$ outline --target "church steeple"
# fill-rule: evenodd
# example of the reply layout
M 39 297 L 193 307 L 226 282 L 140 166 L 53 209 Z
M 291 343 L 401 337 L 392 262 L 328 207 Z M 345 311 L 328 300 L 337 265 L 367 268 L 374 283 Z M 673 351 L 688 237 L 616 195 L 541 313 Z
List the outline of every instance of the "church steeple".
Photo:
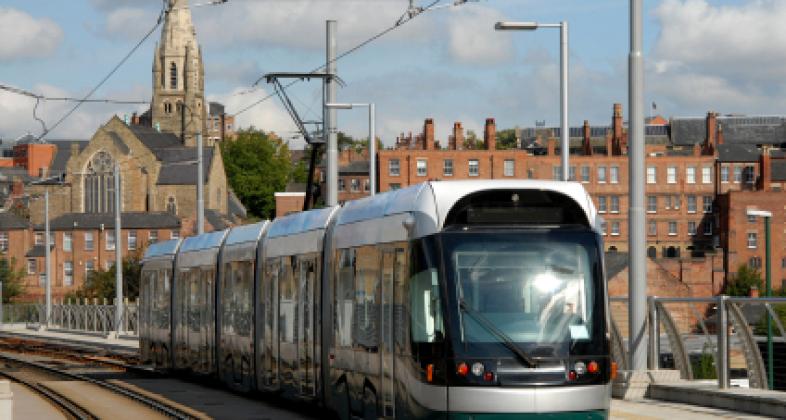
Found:
M 182 138 L 185 145 L 193 147 L 196 143 L 196 133 L 199 129 L 206 134 L 207 130 L 207 117 L 203 84 L 200 79 L 204 73 L 199 46 L 188 6 L 188 0 L 169 0 L 170 11 L 166 17 L 161 34 L 160 48 L 157 46 L 154 56 L 153 73 L 153 101 L 151 105 L 153 126 L 160 125 L 161 130 L 174 132 Z

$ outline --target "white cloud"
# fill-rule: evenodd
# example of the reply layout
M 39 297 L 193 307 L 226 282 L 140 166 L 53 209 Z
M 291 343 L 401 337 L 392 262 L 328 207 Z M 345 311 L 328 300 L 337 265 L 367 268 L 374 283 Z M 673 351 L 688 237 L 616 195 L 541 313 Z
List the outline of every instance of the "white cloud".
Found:
M 452 9 L 447 21 L 448 27 L 448 38 L 449 51 L 453 59 L 458 62 L 479 65 L 493 65 L 509 61 L 515 56 L 516 48 L 511 34 L 493 30 L 496 22 L 513 20 L 498 10 L 479 6 L 465 6 Z
M 277 102 L 277 97 L 273 96 L 267 100 L 249 109 L 236 117 L 235 123 L 236 127 L 246 129 L 252 126 L 267 132 L 274 131 L 284 138 L 294 135 L 296 128 L 289 115 Z M 227 94 L 208 94 L 208 101 L 224 104 L 227 114 L 237 113 L 269 94 L 263 89 L 258 90 L 251 94 L 239 95 L 246 89 L 238 88 Z M 291 148 L 302 148 L 303 140 L 293 140 L 289 142 Z
M 243 60 L 232 63 L 217 61 L 209 61 L 205 63 L 205 72 L 211 82 L 218 80 L 228 82 L 232 84 L 244 86 L 250 86 L 264 73 L 258 62 L 251 60 Z
M 130 2 L 127 0 L 90 0 L 96 10 L 109 11 L 114 10 L 126 7 Z M 134 0 L 133 2 L 135 6 L 146 6 L 155 5 L 162 8 L 162 4 L 161 0 Z
M 66 39 L 62 27 L 48 18 L 36 19 L 28 14 L 11 8 L 0 7 L 0 55 L 0 59 L 35 58 L 53 56 Z
M 133 40 L 138 40 L 149 32 L 155 24 L 158 18 L 157 12 L 150 10 L 144 9 L 123 7 L 107 13 L 105 21 L 96 34 L 112 38 L 123 38 Z

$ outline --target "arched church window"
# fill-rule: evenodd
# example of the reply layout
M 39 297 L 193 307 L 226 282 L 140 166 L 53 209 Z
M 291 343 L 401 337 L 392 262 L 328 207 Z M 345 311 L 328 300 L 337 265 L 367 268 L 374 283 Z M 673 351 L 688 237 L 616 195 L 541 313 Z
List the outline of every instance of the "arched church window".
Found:
M 168 102 L 165 102 L 163 106 L 164 106 L 164 111 L 166 114 L 170 114 L 172 111 L 172 104 Z
M 173 62 L 172 61 L 170 68 L 170 88 L 173 89 L 177 89 L 178 84 L 177 65 Z
M 112 213 L 115 211 L 114 166 L 114 161 L 109 153 L 102 150 L 95 154 L 87 165 L 86 174 L 83 179 L 84 203 L 84 211 L 87 213 Z
M 169 196 L 167 206 L 167 210 L 170 214 L 175 215 L 177 214 L 177 207 L 176 203 L 175 198 L 174 196 Z

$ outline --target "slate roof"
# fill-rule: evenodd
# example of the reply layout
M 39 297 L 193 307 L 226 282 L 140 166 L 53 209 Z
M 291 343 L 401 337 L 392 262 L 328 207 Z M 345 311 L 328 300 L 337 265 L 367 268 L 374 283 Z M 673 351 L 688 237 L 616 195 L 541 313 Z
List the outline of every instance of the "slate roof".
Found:
M 225 114 L 225 109 L 224 105 L 217 102 L 209 102 L 209 115 L 212 116 L 220 116 Z
M 148 149 L 153 150 L 177 146 L 182 146 L 182 140 L 178 136 L 171 132 L 164 131 L 160 132 L 154 128 L 141 125 L 131 124 L 128 127 L 132 132 Z
M 688 148 L 684 149 L 672 150 L 667 150 L 666 152 L 666 156 L 693 156 L 694 152 L 692 148 Z
M 221 216 L 219 212 L 215 210 L 209 209 L 205 209 L 205 220 L 212 225 L 215 230 L 223 230 L 228 228 L 229 226 Z
M 725 144 L 718 146 L 718 160 L 722 162 L 759 162 L 760 150 L 754 145 L 730 144 L 723 143 Z
M 370 162 L 366 161 L 355 161 L 350 163 L 339 168 L 339 175 L 369 175 Z
M 786 161 L 781 161 L 771 160 L 771 181 L 786 181 Z
M 717 121 L 723 128 L 724 144 L 775 144 L 779 145 L 786 142 L 786 119 L 778 117 L 718 117 Z M 692 145 L 696 143 L 703 144 L 706 139 L 706 118 L 674 118 L 671 125 L 672 140 L 675 145 Z
M 629 263 L 629 254 L 624 252 L 606 252 L 604 256 L 605 256 L 605 266 L 606 270 L 607 280 L 611 280 L 612 279 L 621 272 L 628 267 Z
M 189 161 L 194 162 L 197 160 L 197 148 L 174 147 L 159 150 L 155 153 L 161 161 L 162 165 L 156 185 L 196 185 L 197 174 L 198 170 L 196 163 L 188 163 Z M 213 156 L 213 148 L 209 147 L 203 147 L 203 170 L 204 182 L 208 182 L 208 174 Z
M 25 255 L 25 257 L 45 257 L 46 253 L 45 252 L 45 245 L 35 245 L 27 251 Z M 50 244 L 50 252 L 55 248 L 55 244 Z
M 4 212 L 0 212 L 0 230 L 11 230 L 26 229 L 31 225 L 27 221 L 19 217 L 15 214 L 11 212 L 6 212 L 2 211 Z
M 125 143 L 116 132 L 112 131 L 111 130 L 108 134 L 118 148 L 123 154 L 127 155 L 130 153 L 130 149 L 128 147 Z
M 244 218 L 247 217 L 247 210 L 240 201 L 231 189 L 229 190 L 228 205 L 228 210 L 231 215 L 233 215 Z
M 112 213 L 69 213 L 60 216 L 50 221 L 50 230 L 87 230 L 100 229 L 102 225 L 106 229 L 114 229 L 115 225 L 115 215 Z M 121 214 L 121 225 L 123 229 L 145 229 L 176 228 L 180 227 L 181 223 L 180 218 L 167 212 L 129 212 Z M 41 231 L 45 230 L 44 223 L 34 227 L 34 231 Z
M 66 169 L 66 165 L 71 156 L 71 149 L 72 143 L 78 143 L 80 152 L 86 148 L 90 141 L 88 140 L 56 140 L 51 142 L 57 145 L 57 151 L 51 168 L 50 169 L 50 174 L 55 175 L 64 172 Z
M 769 155 L 774 159 L 779 159 L 786 158 L 786 152 L 782 149 L 770 149 L 769 151 Z

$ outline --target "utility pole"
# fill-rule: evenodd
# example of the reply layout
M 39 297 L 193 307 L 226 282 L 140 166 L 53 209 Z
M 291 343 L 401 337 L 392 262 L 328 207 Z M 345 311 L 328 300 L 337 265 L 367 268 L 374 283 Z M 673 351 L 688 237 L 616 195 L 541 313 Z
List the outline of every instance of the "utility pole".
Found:
M 326 171 L 327 195 L 326 206 L 336 206 L 338 203 L 338 158 L 337 135 L 336 129 L 337 123 L 337 110 L 325 107 L 329 103 L 337 103 L 337 81 L 331 77 L 325 79 L 327 95 L 326 101 L 323 105 L 326 118 L 326 122 L 324 126 L 327 142 L 327 166 Z M 330 19 L 327 23 L 327 75 L 334 76 L 338 73 L 336 64 L 337 54 L 336 32 L 337 22 Z
M 121 199 L 120 182 L 119 163 L 115 161 L 114 172 L 115 214 L 115 243 L 116 259 L 115 263 L 116 273 L 116 297 L 115 308 L 116 338 L 118 338 L 122 330 L 121 323 L 122 319 L 123 297 L 122 289 L 123 285 L 122 272 L 122 251 L 121 247 L 122 243 L 121 226 Z
M 197 234 L 200 235 L 204 233 L 204 206 L 203 183 L 203 169 L 202 156 L 203 152 L 202 145 L 202 133 L 200 129 L 197 133 L 197 211 Z
M 51 275 L 50 271 L 51 266 L 50 243 L 50 229 L 49 206 L 49 194 L 48 189 L 45 192 L 45 262 L 46 266 L 45 273 L 46 278 L 45 279 L 46 294 L 45 299 L 45 319 L 43 327 L 44 331 L 49 328 L 51 313 Z

